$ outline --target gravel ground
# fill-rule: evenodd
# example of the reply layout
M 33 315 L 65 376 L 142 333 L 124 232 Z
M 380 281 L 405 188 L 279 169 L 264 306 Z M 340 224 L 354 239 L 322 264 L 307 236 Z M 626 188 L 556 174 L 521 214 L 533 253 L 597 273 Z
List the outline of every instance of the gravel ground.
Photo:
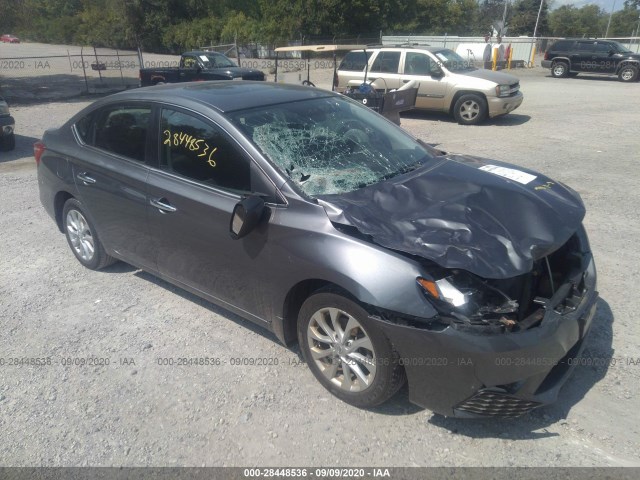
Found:
M 17 121 L 17 150 L 0 153 L 0 358 L 5 360 L 0 372 L 0 466 L 272 466 L 276 465 L 339 466 L 640 466 L 639 398 L 640 372 L 638 296 L 627 291 L 639 280 L 640 252 L 636 245 L 640 234 L 637 162 L 640 140 L 637 133 L 640 84 L 627 85 L 601 78 L 552 79 L 541 69 L 519 72 L 526 101 L 512 114 L 475 127 L 461 127 L 444 115 L 413 113 L 403 118 L 402 127 L 446 150 L 496 158 L 538 170 L 579 190 L 588 208 L 586 223 L 599 270 L 600 307 L 583 357 L 596 365 L 578 366 L 557 403 L 516 420 L 460 420 L 443 418 L 409 404 L 406 389 L 384 406 L 367 412 L 350 406 L 327 394 L 299 358 L 298 352 L 281 346 L 270 333 L 145 273 L 120 263 L 100 272 L 85 270 L 76 260 L 40 204 L 31 144 L 48 128 L 57 126 L 87 104 L 86 100 L 16 107 L 11 110 Z M 159 366 L 158 358 L 205 357 L 221 359 L 219 366 Z M 52 366 L 8 366 L 10 357 L 51 357 Z M 266 367 L 232 365 L 234 358 L 266 357 L 279 364 Z M 87 358 L 108 359 L 109 365 L 62 365 Z M 326 86 L 332 72 L 320 72 L 317 83 Z

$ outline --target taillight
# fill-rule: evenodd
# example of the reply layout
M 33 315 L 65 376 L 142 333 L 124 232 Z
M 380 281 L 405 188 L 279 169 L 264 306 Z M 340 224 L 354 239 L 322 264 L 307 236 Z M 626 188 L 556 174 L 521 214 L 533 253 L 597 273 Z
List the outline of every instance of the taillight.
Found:
M 549 54 L 547 50 L 544 55 L 544 60 L 549 60 Z
M 36 161 L 36 165 L 39 166 L 41 159 L 42 155 L 44 152 L 46 148 L 44 143 L 40 141 L 39 141 L 33 144 L 34 151 L 34 156 Z

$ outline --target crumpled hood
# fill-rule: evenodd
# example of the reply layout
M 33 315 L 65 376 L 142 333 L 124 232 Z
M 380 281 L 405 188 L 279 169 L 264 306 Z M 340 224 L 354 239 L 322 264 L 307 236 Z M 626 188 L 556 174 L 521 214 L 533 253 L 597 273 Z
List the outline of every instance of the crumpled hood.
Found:
M 446 157 L 437 157 L 425 165 L 409 173 L 345 194 L 319 196 L 329 217 L 334 222 L 352 225 L 384 247 L 424 257 L 446 268 L 460 268 L 485 278 L 508 278 L 529 272 L 535 260 L 549 254 L 564 244 L 579 227 L 585 214 L 584 204 L 578 194 L 569 188 L 535 172 L 501 162 L 460 155 L 451 155 Z

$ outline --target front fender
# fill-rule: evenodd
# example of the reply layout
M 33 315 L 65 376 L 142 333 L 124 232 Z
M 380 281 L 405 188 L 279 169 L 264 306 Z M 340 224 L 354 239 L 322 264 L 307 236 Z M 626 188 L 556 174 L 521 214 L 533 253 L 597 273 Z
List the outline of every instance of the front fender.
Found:
M 365 240 L 351 236 L 336 229 L 328 218 L 322 206 L 299 201 L 295 208 L 280 209 L 275 211 L 273 221 L 275 227 L 270 235 L 270 243 L 275 247 L 271 253 L 274 264 L 273 288 L 271 292 L 274 306 L 273 317 L 280 322 L 285 316 L 284 308 L 288 294 L 295 285 L 311 279 L 337 285 L 348 292 L 362 303 L 412 317 L 431 318 L 438 314 L 424 297 L 416 281 L 417 277 L 425 274 L 423 267 L 417 262 L 408 257 Z

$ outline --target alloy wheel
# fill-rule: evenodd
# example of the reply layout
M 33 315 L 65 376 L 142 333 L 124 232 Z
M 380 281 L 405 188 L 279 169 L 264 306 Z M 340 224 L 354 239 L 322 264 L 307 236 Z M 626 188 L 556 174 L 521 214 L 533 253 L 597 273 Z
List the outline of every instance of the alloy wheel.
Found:
M 93 235 L 87 221 L 80 211 L 72 209 L 68 211 L 66 218 L 66 227 L 72 247 L 80 258 L 87 262 L 91 261 L 95 253 L 95 247 Z
M 468 121 L 472 121 L 479 115 L 480 111 L 480 105 L 476 101 L 472 100 L 466 100 L 460 107 L 460 115 L 464 120 Z
M 353 392 L 360 392 L 367 389 L 374 381 L 377 369 L 376 357 L 372 341 L 360 323 L 353 317 L 343 310 L 336 308 L 322 308 L 313 314 L 307 328 L 308 345 L 314 362 L 324 376 L 332 383 L 344 391 Z

